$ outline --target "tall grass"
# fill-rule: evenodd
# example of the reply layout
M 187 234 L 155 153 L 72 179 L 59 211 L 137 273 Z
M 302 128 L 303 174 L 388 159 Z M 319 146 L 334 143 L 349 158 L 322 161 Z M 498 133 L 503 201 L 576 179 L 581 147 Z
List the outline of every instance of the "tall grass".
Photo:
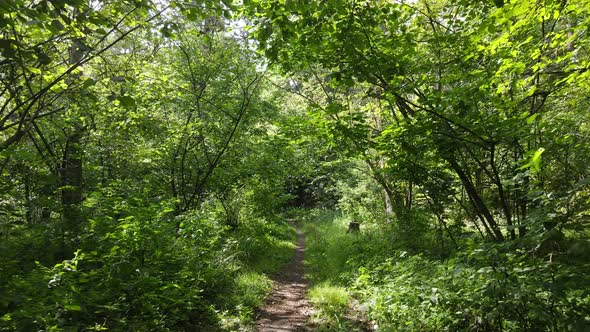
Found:
M 350 219 L 338 212 L 329 210 L 309 210 L 302 212 L 300 219 L 304 220 L 303 228 L 306 235 L 306 251 L 305 255 L 306 271 L 306 277 L 312 284 L 308 295 L 316 311 L 313 321 L 318 331 L 352 331 L 360 329 L 357 323 L 352 321 L 350 304 L 351 300 L 348 286 L 359 261 L 359 256 L 371 251 L 385 250 L 384 248 L 388 243 L 384 240 L 385 236 L 377 237 L 375 228 L 370 231 L 361 226 L 361 233 L 347 233 Z

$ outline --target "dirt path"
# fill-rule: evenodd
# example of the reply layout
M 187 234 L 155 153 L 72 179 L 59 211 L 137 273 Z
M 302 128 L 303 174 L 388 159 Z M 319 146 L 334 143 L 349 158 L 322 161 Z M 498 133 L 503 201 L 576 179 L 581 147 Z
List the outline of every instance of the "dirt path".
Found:
M 267 332 L 274 331 L 278 332 L 299 331 L 309 331 L 306 323 L 311 313 L 312 309 L 306 298 L 307 283 L 304 279 L 304 254 L 305 240 L 303 232 L 297 227 L 298 239 L 293 260 L 275 279 L 276 285 L 271 295 L 267 298 L 266 303 L 260 311 L 258 320 L 256 324 L 256 331 L 263 332 Z

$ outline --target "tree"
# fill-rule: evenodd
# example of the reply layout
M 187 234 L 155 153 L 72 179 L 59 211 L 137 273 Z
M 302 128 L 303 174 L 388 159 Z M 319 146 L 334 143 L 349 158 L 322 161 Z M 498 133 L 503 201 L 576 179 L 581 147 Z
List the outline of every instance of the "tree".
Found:
M 434 158 L 443 161 L 451 169 L 462 186 L 471 208 L 465 212 L 475 214 L 490 239 L 502 240 L 506 233 L 512 238 L 516 237 L 516 228 L 522 236 L 526 233 L 527 212 L 532 198 L 528 195 L 542 182 L 532 181 L 530 173 L 519 185 L 506 185 L 526 169 L 537 169 L 540 161 L 539 133 L 536 128 L 532 136 L 522 125 L 538 128 L 535 121 L 554 92 L 577 87 L 563 84 L 568 80 L 585 79 L 585 62 L 579 52 L 573 52 L 572 43 L 588 43 L 583 31 L 573 26 L 571 22 L 583 20 L 585 9 L 559 2 L 535 3 L 519 1 L 495 7 L 491 4 L 478 6 L 459 1 L 441 2 L 425 1 L 414 4 L 402 2 L 334 1 L 327 4 L 318 2 L 277 4 L 265 1 L 249 1 L 245 12 L 252 17 L 261 50 L 285 71 L 305 71 L 310 66 L 321 66 L 338 86 L 350 87 L 360 83 L 371 86 L 368 95 L 392 110 L 390 122 L 383 126 L 384 142 L 381 147 L 387 154 L 397 143 L 387 141 L 387 137 L 410 142 L 415 139 L 409 134 L 426 136 Z M 391 135 L 399 127 L 408 129 L 403 137 Z M 539 82 L 546 82 L 548 87 L 559 81 L 559 90 L 539 86 Z M 402 144 L 402 149 L 411 154 L 411 144 Z M 414 165 L 428 162 L 414 159 Z M 501 217 L 496 212 L 496 208 L 503 212 Z M 527 164 L 519 170 L 518 163 Z M 461 197 L 460 205 L 466 207 Z

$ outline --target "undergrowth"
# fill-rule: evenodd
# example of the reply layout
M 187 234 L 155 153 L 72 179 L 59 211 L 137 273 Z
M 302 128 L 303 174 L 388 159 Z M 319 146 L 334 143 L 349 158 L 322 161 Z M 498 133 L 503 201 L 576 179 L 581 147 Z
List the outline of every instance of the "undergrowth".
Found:
M 278 216 L 272 219 L 250 216 L 233 229 L 207 213 L 193 212 L 171 218 L 167 212 L 156 206 L 138 208 L 117 220 L 107 217 L 90 221 L 80 248 L 74 257 L 53 265 L 39 262 L 16 274 L 9 260 L 4 256 L 0 262 L 0 330 L 17 331 L 98 331 L 103 330 L 126 331 L 225 331 L 249 330 L 253 327 L 254 308 L 261 305 L 273 284 L 267 275 L 275 272 L 288 262 L 293 253 L 296 232 Z
M 315 313 L 311 320 L 317 331 L 354 331 L 362 329 L 350 314 L 350 291 L 344 287 L 347 283 L 347 275 L 343 269 L 350 257 L 355 254 L 355 244 L 356 238 L 345 233 L 347 220 L 341 214 L 328 210 L 311 210 L 309 211 L 301 211 L 300 219 L 304 221 L 303 228 L 306 238 L 306 251 L 305 255 L 306 273 L 306 278 L 310 281 L 311 285 L 308 295 L 315 309 Z
M 362 224 L 360 233 L 347 234 L 347 217 L 331 211 L 310 210 L 305 213 L 307 242 L 306 260 L 309 277 L 314 286 L 310 292 L 310 298 L 319 308 L 323 329 L 333 331 L 348 329 L 339 319 L 345 315 L 346 308 L 340 305 L 345 293 L 359 301 L 373 327 L 380 331 L 493 331 L 510 330 L 586 331 L 590 329 L 590 282 L 587 271 L 590 265 L 583 260 L 574 264 L 565 257 L 549 259 L 532 255 L 523 245 L 479 242 L 469 237 L 459 239 L 459 249 L 440 254 L 432 250 L 418 250 L 420 242 L 410 248 L 402 241 L 393 241 L 400 234 L 392 227 Z
M 347 290 L 343 287 L 333 286 L 329 283 L 326 282 L 321 284 L 313 286 L 309 291 L 309 297 L 311 302 L 316 310 L 315 316 L 313 319 L 319 327 L 318 330 L 343 329 L 347 327 L 346 323 L 343 319 L 343 315 L 345 312 L 348 305 L 349 296 Z

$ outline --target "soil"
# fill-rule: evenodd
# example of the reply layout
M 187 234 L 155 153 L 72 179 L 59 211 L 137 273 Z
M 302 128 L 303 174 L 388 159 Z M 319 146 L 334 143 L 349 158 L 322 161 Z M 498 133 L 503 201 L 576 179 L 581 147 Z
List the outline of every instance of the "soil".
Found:
M 290 264 L 279 274 L 275 278 L 275 286 L 271 294 L 267 299 L 265 305 L 260 309 L 256 326 L 256 331 L 263 332 L 274 332 L 308 331 L 312 330 L 307 324 L 308 320 L 312 313 L 312 308 L 306 298 L 306 293 L 308 284 L 304 277 L 304 261 L 305 239 L 303 232 L 298 228 L 296 228 L 298 237 L 294 256 Z

